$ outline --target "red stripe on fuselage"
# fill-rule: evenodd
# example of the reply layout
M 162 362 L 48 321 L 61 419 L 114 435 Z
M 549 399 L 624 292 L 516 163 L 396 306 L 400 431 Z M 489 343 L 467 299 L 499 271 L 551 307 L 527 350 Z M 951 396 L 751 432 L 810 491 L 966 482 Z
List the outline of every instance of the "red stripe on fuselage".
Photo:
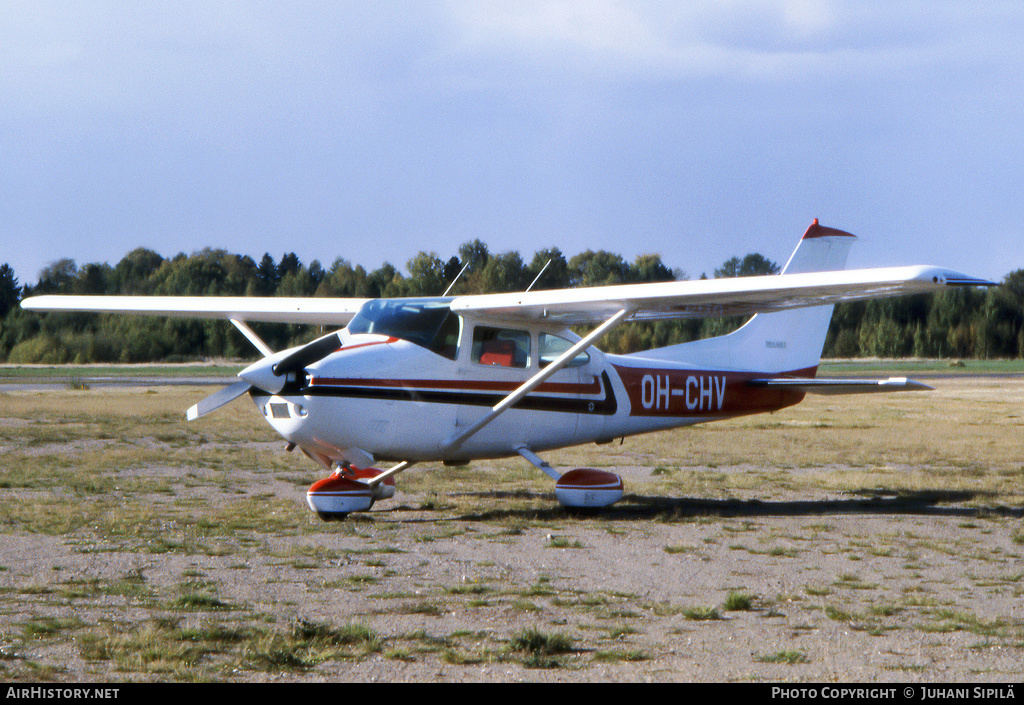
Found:
M 347 351 L 370 346 L 385 344 L 389 344 L 397 342 L 400 338 L 392 337 L 388 337 L 387 339 L 362 343 L 340 347 L 335 352 Z
M 347 386 L 440 390 L 447 391 L 483 391 L 508 393 L 515 390 L 525 382 L 485 380 L 452 380 L 341 378 L 312 377 L 309 381 L 309 386 Z M 582 395 L 597 395 L 603 391 L 598 377 L 594 377 L 590 384 L 547 382 L 541 384 L 535 391 L 541 393 Z
M 748 384 L 749 380 L 769 377 L 806 378 L 815 376 L 816 368 L 795 371 L 781 375 L 770 375 L 752 372 L 712 371 L 614 366 L 630 399 L 630 416 L 655 417 L 662 416 L 681 417 L 704 416 L 714 417 L 743 415 L 777 410 L 800 402 L 804 397 L 804 392 L 753 387 Z

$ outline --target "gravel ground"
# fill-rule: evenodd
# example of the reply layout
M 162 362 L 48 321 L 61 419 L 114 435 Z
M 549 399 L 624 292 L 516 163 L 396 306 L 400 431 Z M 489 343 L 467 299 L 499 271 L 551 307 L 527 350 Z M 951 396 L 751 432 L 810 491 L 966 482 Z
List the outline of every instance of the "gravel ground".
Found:
M 873 499 L 845 496 L 775 496 L 770 502 L 738 497 L 727 501 L 651 499 L 656 480 L 641 468 L 620 468 L 633 492 L 619 506 L 598 516 L 567 516 L 545 495 L 464 494 L 456 507 L 439 506 L 446 498 L 406 496 L 380 503 L 367 516 L 310 533 L 266 537 L 218 556 L 183 550 L 155 554 L 100 546 L 85 530 L 61 537 L 8 531 L 3 538 L 4 619 L 11 625 L 72 614 L 84 623 L 67 639 L 18 640 L 14 626 L 7 628 L 4 667 L 8 676 L 60 680 L 130 680 L 189 676 L 212 679 L 321 681 L 841 681 L 1008 682 L 1019 679 L 1024 641 L 1018 509 L 1000 514 L 927 498 Z M 68 596 L 68 585 L 112 584 L 128 575 L 140 575 L 151 595 L 170 595 L 186 576 L 212 587 L 222 607 L 176 613 L 190 625 L 262 623 L 279 629 L 301 622 L 368 625 L 383 641 L 379 650 L 299 668 L 255 668 L 242 659 L 212 659 L 199 671 L 133 672 L 104 659 L 85 660 L 77 634 L 111 625 L 131 632 L 170 612 L 166 600 L 146 600 L 126 593 Z M 514 648 L 514 639 L 528 629 L 569 638 L 570 648 L 538 663 Z M 302 502 L 301 490 L 281 488 L 289 501 Z M 714 471 L 746 474 L 759 468 L 740 466 Z M 26 664 L 50 664 L 57 670 L 26 670 Z
M 1024 524 L 1019 489 L 1024 469 L 1020 440 L 1022 379 L 940 381 L 928 396 L 858 401 L 810 400 L 784 414 L 552 455 L 555 465 L 601 464 L 626 480 L 627 497 L 599 515 L 572 515 L 559 508 L 545 479 L 520 460 L 449 469 L 418 467 L 399 477 L 397 496 L 343 522 L 321 523 L 304 506 L 304 491 L 318 472 L 304 458 L 284 453 L 242 404 L 197 427 L 165 411 L 187 407 L 203 390 L 82 391 L 68 405 L 46 392 L 10 392 L 0 419 L 0 445 L 8 475 L 0 478 L 0 679 L 7 681 L 435 681 L 900 682 L 949 683 L 1018 681 L 1024 659 Z

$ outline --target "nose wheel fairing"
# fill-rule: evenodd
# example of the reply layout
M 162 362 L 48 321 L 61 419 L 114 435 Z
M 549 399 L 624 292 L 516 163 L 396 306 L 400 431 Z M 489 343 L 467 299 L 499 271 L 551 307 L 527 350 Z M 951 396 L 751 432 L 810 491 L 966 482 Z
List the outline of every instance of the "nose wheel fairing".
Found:
M 330 476 L 314 483 L 309 489 L 306 496 L 308 506 L 322 519 L 326 521 L 342 519 L 352 512 L 359 511 L 368 511 L 376 501 L 393 497 L 395 493 L 395 482 L 393 477 L 388 477 L 381 483 L 371 486 L 368 482 L 383 472 L 373 467 L 362 469 L 349 466 L 339 468 Z

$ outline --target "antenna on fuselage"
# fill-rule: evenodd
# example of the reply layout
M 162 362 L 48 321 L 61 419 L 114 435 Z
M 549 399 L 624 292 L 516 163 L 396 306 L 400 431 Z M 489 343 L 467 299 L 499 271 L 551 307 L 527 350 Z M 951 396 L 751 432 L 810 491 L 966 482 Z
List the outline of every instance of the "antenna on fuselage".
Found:
M 550 258 L 541 270 L 525 291 L 527 292 L 530 291 L 540 278 L 544 272 L 550 264 L 552 260 Z
M 450 291 L 455 284 L 468 267 L 470 266 L 471 262 L 467 262 L 456 276 L 451 283 L 447 288 L 442 296 L 447 296 Z

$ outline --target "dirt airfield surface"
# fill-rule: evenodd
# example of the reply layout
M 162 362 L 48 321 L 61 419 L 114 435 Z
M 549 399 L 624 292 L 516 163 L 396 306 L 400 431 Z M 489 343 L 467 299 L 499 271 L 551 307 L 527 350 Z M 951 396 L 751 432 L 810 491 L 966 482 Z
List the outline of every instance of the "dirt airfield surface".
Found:
M 210 390 L 187 387 L 14 391 L 0 394 L 0 449 L 5 460 L 0 481 L 0 677 L 8 681 L 373 681 L 1018 682 L 1024 657 L 1024 420 L 1024 379 L 1010 377 L 935 379 L 931 393 L 809 399 L 793 410 L 548 454 L 553 466 L 598 466 L 623 475 L 628 493 L 621 503 L 593 516 L 568 514 L 556 504 L 548 479 L 519 459 L 481 462 L 462 468 L 420 465 L 399 477 L 397 496 L 343 522 L 320 523 L 304 506 L 305 488 L 322 473 L 300 454 L 288 454 L 243 399 L 215 417 L 186 425 L 180 411 Z

